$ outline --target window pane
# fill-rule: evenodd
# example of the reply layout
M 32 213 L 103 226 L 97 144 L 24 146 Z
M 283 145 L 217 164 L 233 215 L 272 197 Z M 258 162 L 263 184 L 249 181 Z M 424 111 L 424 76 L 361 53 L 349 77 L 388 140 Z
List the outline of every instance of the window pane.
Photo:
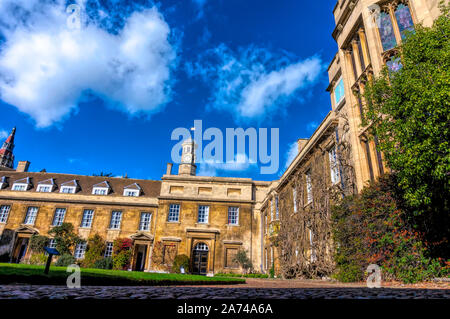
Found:
M 106 244 L 105 253 L 105 257 L 110 257 L 112 256 L 113 248 L 113 242 L 107 242 Z
M 397 45 L 396 39 L 394 33 L 392 22 L 388 13 L 383 12 L 379 14 L 378 21 L 379 32 L 384 52 L 385 51 L 389 50 L 393 48 Z
M 61 225 L 63 222 L 65 215 L 66 209 L 64 208 L 57 208 L 55 211 L 53 222 L 52 226 L 61 226 Z
M 6 221 L 7 221 L 10 209 L 10 206 L 2 205 L 4 206 L 0 206 L 0 223 L 6 223 Z
M 84 212 L 82 220 L 81 227 L 85 227 L 87 228 L 91 227 L 93 218 L 94 211 L 92 210 L 84 210 Z
M 37 214 L 38 208 L 36 207 L 29 207 L 27 211 L 26 217 L 24 223 L 27 224 L 32 225 L 36 222 L 35 221 Z
M 414 26 L 413 22 L 409 8 L 405 5 L 404 4 L 400 4 L 395 11 L 395 14 L 397 22 L 402 39 L 404 39 L 405 38 L 408 31 L 414 31 Z
M 228 212 L 228 224 L 237 225 L 238 223 L 239 217 L 238 219 L 239 211 L 238 207 L 229 207 Z
M 121 221 L 122 212 L 120 211 L 113 211 L 111 216 L 111 220 L 110 227 L 112 229 L 120 229 Z
M 208 223 L 209 213 L 209 206 L 199 206 L 198 217 L 198 223 Z
M 142 231 L 149 231 L 150 229 L 151 214 L 149 213 L 141 213 L 140 227 L 138 228 Z
M 180 205 L 178 204 L 171 204 L 169 208 L 169 212 L 168 219 L 169 222 L 177 222 L 179 221 L 179 217 Z
M 334 93 L 335 97 L 335 101 L 336 105 L 343 99 L 345 95 L 344 90 L 344 86 L 343 79 L 341 78 L 335 88 Z

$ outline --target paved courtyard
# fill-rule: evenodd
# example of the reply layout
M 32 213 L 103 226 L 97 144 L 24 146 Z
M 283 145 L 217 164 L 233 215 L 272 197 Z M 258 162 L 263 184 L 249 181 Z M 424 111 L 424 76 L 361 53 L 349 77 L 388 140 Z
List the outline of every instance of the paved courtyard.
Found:
M 157 287 L 153 286 L 115 287 L 83 286 L 79 289 L 70 289 L 64 286 L 4 285 L 0 287 L 0 299 L 84 299 L 88 298 L 103 299 L 115 298 L 120 299 L 254 299 L 258 298 L 271 299 L 314 299 L 318 298 L 343 299 L 351 298 L 362 299 L 416 299 L 437 299 L 450 299 L 450 283 L 433 283 L 413 285 L 406 285 L 386 283 L 387 287 L 370 289 L 365 287 L 364 283 L 346 284 L 315 280 L 281 280 L 259 279 L 247 279 L 247 283 L 243 285 L 229 286 L 189 286 Z

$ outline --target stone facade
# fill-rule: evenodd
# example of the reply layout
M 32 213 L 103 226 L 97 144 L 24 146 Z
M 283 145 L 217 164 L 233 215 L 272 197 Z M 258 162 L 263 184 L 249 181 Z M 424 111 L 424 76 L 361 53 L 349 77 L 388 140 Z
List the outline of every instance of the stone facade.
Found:
M 172 174 L 172 164 L 168 164 L 167 171 L 160 181 L 28 172 L 29 162 L 20 162 L 16 171 L 12 170 L 14 131 L 3 145 L 0 158 L 0 254 L 15 262 L 29 257 L 28 240 L 34 232 L 45 235 L 51 229 L 57 209 L 65 209 L 64 221 L 72 223 L 80 236 L 87 238 L 97 232 L 108 243 L 121 236 L 133 239 L 133 253 L 132 270 L 167 271 L 174 254 L 185 254 L 190 257 L 194 271 L 203 274 L 240 271 L 233 259 L 238 249 L 246 249 L 256 271 L 268 272 L 273 266 L 276 274 L 286 264 L 297 263 L 294 257 L 303 256 L 305 266 L 311 266 L 321 261 L 317 252 L 331 264 L 331 239 L 321 246 L 317 241 L 320 236 L 321 219 L 301 219 L 302 215 L 323 214 L 336 197 L 361 191 L 368 181 L 373 180 L 388 170 L 383 160 L 383 155 L 376 150 L 377 138 L 368 134 L 368 128 L 360 126 L 364 105 L 356 93 L 363 93 L 365 83 L 380 71 L 385 64 L 393 68 L 397 62 L 392 59 L 396 45 L 402 41 L 403 31 L 418 23 L 430 26 L 439 14 L 438 0 L 381 1 L 365 0 L 338 0 L 333 11 L 336 25 L 332 35 L 338 46 L 338 51 L 328 67 L 331 110 L 310 138 L 298 140 L 299 153 L 278 181 L 261 182 L 243 178 L 224 178 L 196 176 L 195 144 L 190 139 L 183 144 L 183 152 L 177 175 Z M 306 223 L 290 247 L 280 246 L 283 230 L 296 223 Z M 81 227 L 85 210 L 93 211 L 94 216 L 90 227 Z M 31 222 L 25 217 L 32 207 L 38 208 L 36 218 Z M 113 227 L 112 216 L 121 211 L 120 227 Z M 106 195 L 95 194 L 94 187 L 106 189 Z M 41 185 L 50 187 L 50 192 L 37 192 Z M 74 189 L 74 193 L 61 193 L 64 187 Z M 378 12 L 384 20 L 375 20 Z M 14 183 L 22 184 L 15 190 Z

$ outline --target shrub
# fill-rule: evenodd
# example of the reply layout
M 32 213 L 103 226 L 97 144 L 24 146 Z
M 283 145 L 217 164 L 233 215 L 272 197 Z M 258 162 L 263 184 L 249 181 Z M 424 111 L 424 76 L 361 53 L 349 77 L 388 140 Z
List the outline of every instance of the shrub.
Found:
M 112 269 L 113 267 L 113 261 L 112 257 L 106 257 L 95 261 L 93 268 L 102 269 Z
M 237 253 L 233 261 L 238 263 L 242 268 L 244 272 L 250 272 L 253 267 L 253 266 L 250 260 L 247 255 L 247 251 L 243 249 L 240 249 Z
M 121 251 L 113 257 L 113 269 L 118 270 L 126 270 L 129 268 L 131 259 L 131 250 L 124 250 L 122 251 Z
M 275 277 L 275 273 L 274 264 L 272 264 L 272 267 L 271 267 L 269 272 L 270 276 L 270 278 L 274 278 Z
M 82 263 L 83 267 L 85 267 L 89 268 L 94 267 L 95 263 L 99 260 L 103 259 L 103 255 L 105 248 L 105 243 L 103 239 L 100 235 L 96 234 L 95 235 L 88 239 L 87 248 L 87 250 L 85 254 L 84 259 Z
M 117 238 L 113 244 L 113 269 L 120 270 L 125 270 L 129 268 L 131 260 L 132 253 L 131 249 L 132 245 L 132 240 L 127 238 Z
M 48 257 L 48 256 L 43 253 L 37 253 L 39 254 L 33 253 L 30 258 L 29 263 L 33 265 L 45 265 L 47 261 Z
M 175 273 L 179 273 L 181 272 L 180 267 L 181 269 L 181 265 L 185 270 L 188 273 L 190 262 L 188 255 L 182 254 L 180 255 L 175 256 L 172 268 L 172 271 Z
M 76 258 L 74 257 L 70 254 L 62 254 L 58 259 L 55 264 L 55 266 L 66 267 L 68 266 L 76 263 Z
M 336 246 L 335 262 L 338 270 L 333 277 L 344 282 L 364 280 L 367 266 L 375 263 L 383 269 L 383 278 L 399 280 L 408 283 L 426 280 L 447 273 L 449 268 L 444 266 L 444 261 L 430 258 L 423 242 L 424 235 L 418 232 L 407 217 L 411 212 L 403 200 L 402 191 L 399 187 L 395 175 L 385 175 L 362 190 L 361 194 L 346 198 L 332 209 L 333 235 Z

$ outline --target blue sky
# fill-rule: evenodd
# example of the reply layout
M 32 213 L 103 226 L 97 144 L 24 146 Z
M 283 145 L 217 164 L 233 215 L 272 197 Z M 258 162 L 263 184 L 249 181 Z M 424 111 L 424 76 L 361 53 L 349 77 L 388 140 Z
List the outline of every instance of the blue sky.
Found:
M 198 172 L 203 175 L 250 177 L 257 180 L 276 180 L 284 170 L 289 156 L 296 155 L 292 144 L 299 138 L 309 137 L 331 108 L 329 95 L 325 90 L 328 84 L 326 69 L 338 48 L 331 36 L 334 25 L 332 10 L 336 1 L 258 0 L 110 1 L 77 1 L 81 9 L 81 29 L 70 29 L 67 24 L 66 6 L 76 1 L 2 0 L 0 4 L 0 116 L 0 138 L 17 125 L 15 160 L 30 160 L 32 171 L 62 172 L 88 175 L 102 172 L 144 179 L 160 179 L 170 158 L 171 149 L 177 143 L 169 138 L 176 127 L 192 128 L 194 120 L 202 119 L 204 128 L 217 127 L 225 132 L 225 128 L 279 128 L 280 164 L 278 173 L 261 175 L 258 165 L 226 165 L 199 164 Z

